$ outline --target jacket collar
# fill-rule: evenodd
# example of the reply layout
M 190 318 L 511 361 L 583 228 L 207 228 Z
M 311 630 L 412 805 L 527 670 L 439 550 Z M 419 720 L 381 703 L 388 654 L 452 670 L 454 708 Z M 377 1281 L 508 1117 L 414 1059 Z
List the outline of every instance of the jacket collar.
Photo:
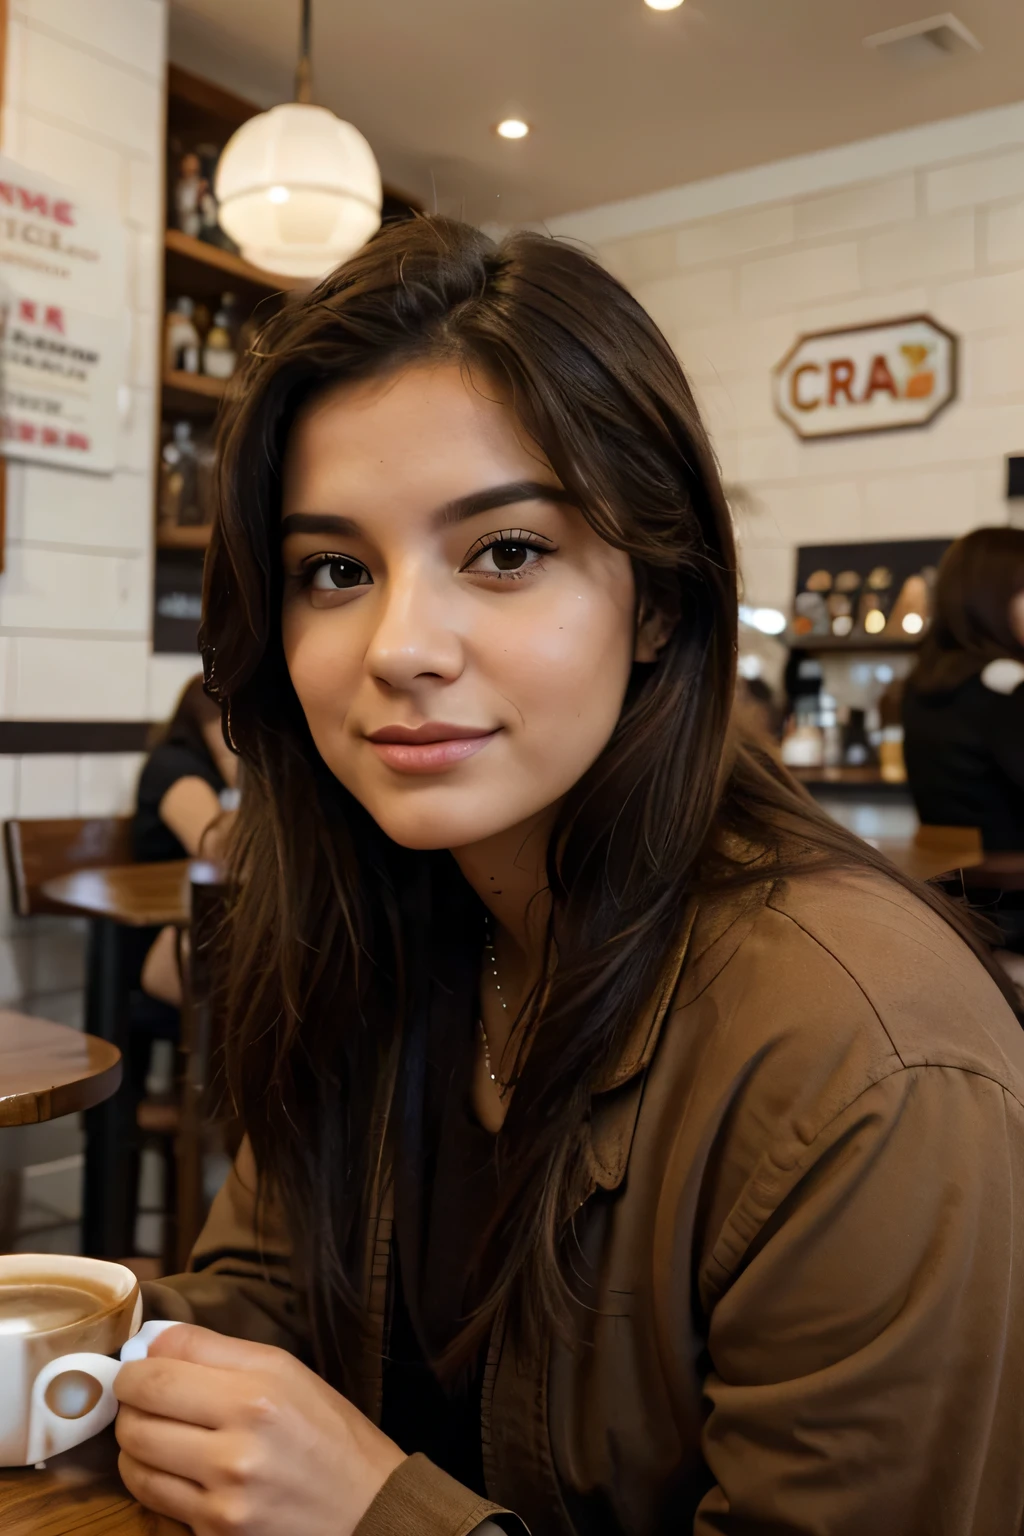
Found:
M 677 940 L 664 967 L 653 995 L 637 1018 L 621 1054 L 600 1079 L 594 1091 L 599 1094 L 610 1092 L 622 1086 L 647 1068 L 655 1049 L 661 1030 L 680 979 L 690 946 L 698 908 L 696 899 L 688 904 Z
M 678 987 L 690 946 L 698 909 L 696 901 L 691 901 L 685 913 L 680 932 L 652 996 L 640 1014 L 618 1059 L 597 1083 L 592 1101 L 586 1161 L 586 1183 L 581 1193 L 581 1203 L 599 1187 L 609 1191 L 619 1186 L 625 1173 L 640 1105 L 644 1074 L 651 1061 L 662 1029 Z
M 749 932 L 774 883 L 769 878 L 733 894 L 691 901 L 686 909 L 678 938 L 652 997 L 640 1015 L 617 1062 L 601 1078 L 593 1093 L 586 1160 L 587 1181 L 580 1203 L 598 1188 L 613 1190 L 623 1182 L 641 1103 L 644 1080 L 670 1009 L 691 1003 L 730 959 Z

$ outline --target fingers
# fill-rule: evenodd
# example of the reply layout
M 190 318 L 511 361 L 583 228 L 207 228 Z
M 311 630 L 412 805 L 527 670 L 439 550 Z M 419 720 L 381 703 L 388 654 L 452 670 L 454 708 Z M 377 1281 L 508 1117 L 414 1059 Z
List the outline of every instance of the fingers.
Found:
M 178 1520 L 190 1528 L 198 1524 L 202 1516 L 203 1491 L 193 1482 L 153 1468 L 135 1460 L 128 1452 L 122 1450 L 119 1457 L 118 1468 L 123 1482 L 130 1493 L 147 1508 L 155 1512 Z
M 281 1349 L 217 1333 L 211 1330 L 192 1325 L 182 1325 L 165 1331 L 149 1345 L 149 1357 L 172 1359 L 229 1370 L 269 1370 L 291 1360 L 291 1356 Z
M 208 1429 L 217 1429 L 227 1422 L 236 1410 L 240 1391 L 246 1379 L 239 1373 L 214 1369 L 179 1360 L 151 1358 L 123 1365 L 115 1378 L 114 1392 L 120 1403 L 158 1417 Z M 183 1328 L 168 1330 L 167 1338 L 171 1333 L 187 1331 Z
M 135 1461 L 150 1469 L 171 1474 L 208 1488 L 214 1474 L 217 1436 L 212 1430 L 143 1412 L 131 1406 L 122 1406 L 117 1418 L 115 1431 L 119 1446 Z

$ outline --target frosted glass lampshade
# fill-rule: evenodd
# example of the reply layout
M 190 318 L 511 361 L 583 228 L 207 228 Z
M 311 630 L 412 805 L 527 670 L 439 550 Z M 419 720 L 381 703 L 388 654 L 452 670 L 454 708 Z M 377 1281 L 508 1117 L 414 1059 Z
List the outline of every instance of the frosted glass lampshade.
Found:
M 287 102 L 245 122 L 229 140 L 219 160 L 215 186 L 221 226 L 238 245 L 246 259 L 266 270 L 288 276 L 318 278 L 359 249 L 380 226 L 382 199 L 381 175 L 369 144 L 358 130 L 321 106 Z

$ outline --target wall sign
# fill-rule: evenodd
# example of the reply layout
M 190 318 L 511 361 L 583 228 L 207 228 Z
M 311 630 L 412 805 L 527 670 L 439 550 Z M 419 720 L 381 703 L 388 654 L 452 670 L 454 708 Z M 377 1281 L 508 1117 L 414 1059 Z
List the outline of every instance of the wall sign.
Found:
M 5 456 L 105 473 L 114 471 L 118 388 L 125 371 L 125 236 L 118 218 L 85 207 L 74 192 L 0 155 L 0 445 Z
M 773 386 L 775 409 L 802 439 L 809 439 L 924 426 L 957 396 L 957 339 L 928 316 L 918 315 L 892 321 L 802 336 L 774 371 Z

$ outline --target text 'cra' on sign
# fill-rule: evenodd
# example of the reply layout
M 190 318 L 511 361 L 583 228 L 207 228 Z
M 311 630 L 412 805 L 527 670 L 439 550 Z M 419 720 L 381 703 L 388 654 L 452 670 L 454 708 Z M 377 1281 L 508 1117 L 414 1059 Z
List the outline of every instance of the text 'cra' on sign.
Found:
M 802 336 L 775 370 L 773 381 L 775 409 L 803 439 L 925 426 L 955 398 L 957 381 L 957 346 L 955 337 L 929 317 L 919 315 L 876 324 Z

